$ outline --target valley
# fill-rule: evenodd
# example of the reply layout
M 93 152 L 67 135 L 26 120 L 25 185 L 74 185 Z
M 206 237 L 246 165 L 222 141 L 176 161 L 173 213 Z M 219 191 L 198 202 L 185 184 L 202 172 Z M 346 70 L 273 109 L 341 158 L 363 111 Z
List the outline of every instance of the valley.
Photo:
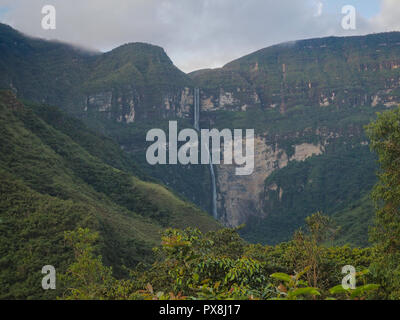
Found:
M 338 242 L 359 246 L 368 246 L 366 230 L 371 223 L 373 212 L 369 194 L 376 181 L 376 157 L 369 149 L 369 143 L 363 127 L 376 118 L 376 113 L 400 105 L 400 33 L 396 32 L 356 37 L 333 37 L 305 40 L 268 47 L 229 63 L 222 68 L 201 70 L 186 74 L 179 70 L 160 47 L 143 43 L 127 44 L 105 53 L 85 51 L 66 44 L 27 37 L 8 26 L 0 24 L 0 87 L 11 92 L 24 103 L 30 101 L 40 105 L 58 106 L 69 116 L 80 119 L 79 127 L 87 126 L 104 147 L 94 148 L 88 143 L 81 147 L 107 163 L 112 178 L 114 168 L 157 183 L 151 186 L 144 182 L 135 182 L 136 188 L 168 190 L 183 203 L 194 203 L 198 211 L 217 216 L 222 225 L 229 227 L 245 226 L 239 233 L 250 242 L 274 244 L 290 239 L 294 231 L 304 224 L 304 218 L 319 210 L 336 218 L 346 231 L 339 237 Z M 146 140 L 146 133 L 156 127 L 167 132 L 169 121 L 177 121 L 177 130 L 195 127 L 203 129 L 254 129 L 254 172 L 248 176 L 236 176 L 234 164 L 215 164 L 211 175 L 209 165 L 150 165 L 146 160 L 146 151 L 150 145 Z M 153 204 L 139 206 L 109 186 L 104 186 L 89 191 L 106 195 L 106 200 L 135 212 L 151 210 L 150 218 L 165 226 L 173 225 L 168 209 L 151 209 Z M 78 142 L 85 141 L 61 120 L 56 121 L 47 116 L 46 121 Z M 342 213 L 354 218 L 360 216 L 362 226 L 347 223 L 341 218 Z M 53 197 L 61 194 L 55 187 L 43 186 L 43 190 Z M 89 176 L 82 183 L 97 183 Z M 35 115 L 43 119 L 49 111 Z M 193 219 L 188 225 L 203 224 Z M 104 141 L 115 144 L 109 150 Z M 124 177 L 124 186 L 131 184 Z M 73 170 L 82 170 L 75 164 Z M 114 153 L 123 155 L 123 160 Z

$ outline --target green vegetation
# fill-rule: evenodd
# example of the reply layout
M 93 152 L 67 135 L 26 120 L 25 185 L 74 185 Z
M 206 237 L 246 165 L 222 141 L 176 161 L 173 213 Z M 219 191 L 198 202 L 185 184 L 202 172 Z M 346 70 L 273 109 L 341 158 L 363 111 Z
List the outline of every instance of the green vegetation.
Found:
M 237 230 L 225 229 L 204 233 L 197 229 L 188 228 L 184 230 L 168 229 L 163 234 L 161 246 L 154 249 L 156 259 L 151 268 L 131 270 L 131 277 L 123 281 L 113 278 L 111 269 L 102 266 L 100 257 L 94 256 L 92 247 L 97 237 L 87 229 L 80 229 L 66 234 L 76 253 L 76 262 L 71 265 L 63 277 L 66 290 L 60 298 L 65 299 L 141 299 L 164 300 L 208 299 L 213 300 L 236 299 L 270 299 L 274 300 L 333 299 L 359 300 L 372 299 L 399 299 L 399 268 L 400 262 L 399 249 L 399 168 L 398 161 L 400 149 L 400 109 L 380 114 L 375 122 L 368 126 L 368 133 L 371 140 L 371 148 L 378 153 L 381 170 L 374 192 L 377 209 L 375 223 L 372 234 L 373 247 L 364 249 L 356 248 L 332 246 L 332 241 L 339 230 L 333 219 L 318 212 L 306 218 L 306 230 L 299 229 L 290 241 L 272 246 L 255 245 L 244 242 L 239 236 Z M 345 289 L 342 284 L 342 266 L 355 266 L 357 287 Z
M 186 228 L 193 225 L 205 231 L 218 228 L 217 223 L 208 215 L 193 205 L 175 196 L 171 191 L 152 181 L 141 180 L 137 176 L 144 176 L 121 149 L 109 139 L 91 132 L 79 121 L 71 118 L 54 108 L 21 103 L 9 92 L 0 92 L 0 99 L 0 219 L 1 285 L 0 298 L 53 298 L 60 293 L 42 291 L 40 284 L 42 266 L 50 264 L 62 272 L 71 261 L 73 252 L 64 246 L 63 233 L 81 226 L 99 232 L 99 249 L 106 265 L 112 265 L 115 277 L 127 275 L 124 266 L 132 267 L 139 263 L 152 263 L 151 248 L 156 245 L 161 230 L 166 227 Z
M 324 153 L 318 156 L 314 156 L 303 161 L 290 161 L 288 165 L 275 171 L 265 181 L 263 216 L 253 216 L 246 222 L 246 226 L 240 233 L 247 241 L 273 244 L 289 240 L 294 231 L 302 225 L 305 218 L 313 212 L 322 211 L 329 215 L 333 215 L 343 229 L 336 240 L 340 244 L 349 244 L 355 246 L 368 246 L 368 229 L 371 225 L 374 210 L 369 194 L 376 181 L 376 155 L 369 150 L 367 137 L 364 132 L 364 126 L 376 118 L 376 112 L 384 109 L 379 107 L 327 108 L 299 106 L 283 114 L 276 110 L 265 110 L 251 109 L 245 112 L 225 111 L 215 111 L 212 116 L 219 129 L 227 128 L 255 128 L 256 134 L 265 138 L 268 144 L 284 150 L 290 158 L 294 153 L 294 146 L 305 143 L 324 146 Z M 349 221 L 357 221 L 356 225 Z M 276 186 L 272 190 L 269 186 Z
M 136 117 L 141 118 L 161 118 L 163 112 L 154 106 L 160 105 L 164 94 L 175 91 L 179 94 L 183 87 L 192 87 L 192 81 L 187 75 L 175 67 L 162 48 L 148 44 L 140 43 L 127 44 L 104 54 L 88 51 L 65 44 L 27 37 L 6 25 L 0 23 L 0 89 L 11 89 L 18 93 L 19 98 L 42 103 L 59 106 L 70 113 L 85 119 L 89 116 L 92 121 L 98 118 L 105 121 L 97 110 L 83 110 L 87 105 L 88 96 L 112 92 L 115 97 L 120 97 L 134 102 Z M 112 101 L 113 120 L 117 119 L 122 110 L 117 101 Z
M 104 125 L 106 129 L 105 130 L 119 145 L 124 146 L 123 148 L 128 151 L 132 159 L 139 169 L 148 176 L 158 180 L 185 199 L 195 204 L 206 211 L 212 212 L 212 202 L 210 188 L 210 174 L 208 165 L 183 165 L 179 164 L 175 165 L 149 165 L 146 159 L 146 151 L 150 143 L 146 141 L 146 135 L 148 131 L 154 128 L 159 128 L 168 133 L 168 122 L 159 120 L 151 123 L 143 122 L 134 123 L 136 125 L 131 125 L 120 123 L 108 122 Z M 177 121 L 179 130 L 192 127 L 191 122 L 185 119 L 172 119 Z
M 117 280 L 111 276 L 112 270 L 101 265 L 101 258 L 95 255 L 92 247 L 96 242 L 96 236 L 87 229 L 81 229 L 67 233 L 66 237 L 74 249 L 76 260 L 67 270 L 66 274 L 61 277 L 62 284 L 66 289 L 60 299 L 129 299 L 152 300 L 175 300 L 206 299 L 210 300 L 243 299 L 258 300 L 263 299 L 278 300 L 331 299 L 374 299 L 379 291 L 380 285 L 367 283 L 373 279 L 365 268 L 372 260 L 372 249 L 351 249 L 347 247 L 326 247 L 320 244 L 327 230 L 321 227 L 328 219 L 319 213 L 309 218 L 310 232 L 289 242 L 274 246 L 249 245 L 242 240 L 235 230 L 227 229 L 205 233 L 190 228 L 183 230 L 169 229 L 164 232 L 162 239 L 162 246 L 155 248 L 156 261 L 149 269 L 143 270 L 139 269 L 131 270 L 131 276 L 125 280 Z M 343 276 L 340 272 L 343 265 L 350 264 L 357 265 L 357 282 L 365 282 L 355 290 L 339 290 L 338 286 Z
M 399 212 L 400 198 L 400 186 L 399 182 L 400 174 L 399 158 L 400 144 L 400 107 L 398 109 L 380 114 L 377 121 L 369 125 L 367 130 L 371 140 L 371 148 L 378 154 L 381 170 L 379 173 L 379 183 L 374 187 L 373 196 L 377 209 L 375 223 L 372 233 L 372 238 L 376 244 L 376 249 L 379 257 L 375 260 L 372 268 L 381 282 L 385 284 L 384 290 L 385 290 L 384 296 L 393 299 L 400 299 L 400 240 L 399 236 L 400 232 L 400 216 Z
M 361 200 L 364 210 L 357 209 L 357 199 L 364 199 L 367 205 L 369 192 L 376 181 L 376 168 L 374 155 L 369 151 L 368 147 L 358 146 L 350 146 L 340 152 L 340 156 L 328 150 L 323 156 L 315 156 L 303 162 L 290 162 L 288 166 L 272 174 L 266 181 L 266 186 L 276 185 L 278 190 L 270 190 L 266 188 L 266 198 L 264 211 L 268 214 L 265 219 L 255 217 L 250 220 L 242 234 L 246 239 L 253 242 L 276 243 L 288 240 L 293 232 L 302 225 L 304 220 L 311 212 L 322 211 L 335 217 L 341 225 L 347 223 L 348 227 L 342 235 L 347 238 L 349 244 L 364 246 L 368 245 L 368 228 L 371 224 L 371 218 L 373 214 L 373 206 L 366 207 Z M 343 214 L 356 216 L 357 224 L 349 226 L 350 221 Z M 340 146 L 330 145 L 330 148 L 337 150 Z M 362 219 L 359 215 L 363 215 L 367 218 Z M 346 243 L 342 237 L 341 243 Z M 281 194 L 279 190 L 284 190 Z

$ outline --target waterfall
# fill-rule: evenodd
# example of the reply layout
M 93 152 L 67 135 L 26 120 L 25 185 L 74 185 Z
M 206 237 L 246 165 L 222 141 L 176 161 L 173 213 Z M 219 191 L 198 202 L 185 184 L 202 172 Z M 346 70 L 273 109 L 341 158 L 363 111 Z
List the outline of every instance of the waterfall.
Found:
M 200 110 L 200 106 L 199 91 L 201 91 L 197 88 L 195 88 L 194 91 L 194 128 L 198 131 L 200 130 L 199 126 Z
M 218 219 L 217 204 L 217 199 L 216 182 L 215 175 L 212 161 L 211 160 L 211 151 L 210 153 L 210 171 L 212 186 L 212 195 L 213 215 L 215 219 Z
M 216 181 L 214 169 L 212 161 L 212 154 L 210 150 L 208 150 L 209 154 L 209 167 L 211 179 L 212 187 L 212 212 L 215 219 L 218 219 L 217 202 L 217 198 Z M 195 130 L 200 131 L 200 124 L 199 126 L 200 118 L 200 92 L 199 88 L 195 88 L 194 91 L 194 126 Z

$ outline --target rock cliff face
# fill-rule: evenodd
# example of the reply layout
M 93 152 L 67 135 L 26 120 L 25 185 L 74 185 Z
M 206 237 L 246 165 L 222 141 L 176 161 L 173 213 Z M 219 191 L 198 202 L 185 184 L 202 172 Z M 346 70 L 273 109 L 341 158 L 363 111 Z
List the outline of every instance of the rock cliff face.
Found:
M 246 111 L 249 106 L 260 106 L 260 102 L 259 98 L 257 94 L 254 90 L 250 90 L 243 88 L 238 87 L 233 91 L 226 90 L 222 88 L 218 90 L 212 90 L 202 89 L 201 106 L 202 111 L 215 111 L 219 110 L 240 111 Z
M 300 41 L 290 44 L 285 44 L 266 48 L 232 62 L 219 69 L 194 72 L 190 75 L 201 87 L 213 91 L 219 90 L 225 92 L 225 98 L 221 101 L 228 101 L 230 108 L 240 110 L 241 106 L 248 104 L 259 104 L 263 109 L 278 108 L 283 112 L 299 105 L 317 105 L 324 107 L 332 106 L 336 107 L 357 106 L 364 105 L 368 106 L 380 104 L 389 106 L 400 101 L 399 91 L 400 77 L 399 69 L 400 37 L 399 33 L 388 33 L 360 37 L 338 38 L 334 37 Z M 240 92 L 248 92 L 246 101 L 242 97 L 238 97 Z
M 235 227 L 246 222 L 249 215 L 263 216 L 263 195 L 265 180 L 272 172 L 286 166 L 288 162 L 288 156 L 283 150 L 269 146 L 264 138 L 257 136 L 254 140 L 254 171 L 252 175 L 246 176 L 235 176 L 235 165 L 217 165 L 218 207 L 219 214 L 226 226 Z
M 270 188 L 276 191 L 277 185 L 265 186 L 265 181 L 273 172 L 286 167 L 290 161 L 303 161 L 315 155 L 321 155 L 323 152 L 323 146 L 306 143 L 294 146 L 295 152 L 290 158 L 287 154 L 286 151 L 275 145 L 269 145 L 265 138 L 258 136 L 254 139 L 255 154 L 254 152 L 254 171 L 252 175 L 246 176 L 235 176 L 235 165 L 220 165 L 216 166 L 217 170 L 218 200 L 218 209 L 220 217 L 224 224 L 230 227 L 236 227 L 247 222 L 250 216 L 265 217 L 264 202 L 269 200 L 265 198 L 265 188 Z M 281 198 L 283 190 L 279 191 Z
M 183 88 L 163 93 L 160 97 L 160 105 L 163 107 L 154 106 L 149 108 L 147 102 L 147 98 L 143 93 L 136 89 L 132 88 L 122 91 L 118 90 L 95 93 L 85 96 L 86 103 L 83 108 L 85 113 L 97 114 L 110 120 L 129 124 L 138 121 L 142 121 L 154 117 L 157 119 L 170 119 L 175 118 L 190 119 L 193 115 L 193 89 L 188 87 Z

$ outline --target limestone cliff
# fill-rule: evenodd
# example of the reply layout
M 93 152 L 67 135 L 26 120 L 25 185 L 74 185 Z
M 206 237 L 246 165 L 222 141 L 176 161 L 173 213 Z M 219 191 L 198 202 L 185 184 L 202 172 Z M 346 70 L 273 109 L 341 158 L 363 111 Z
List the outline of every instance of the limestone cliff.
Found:
M 323 146 L 319 144 L 315 145 L 306 143 L 294 146 L 295 151 L 293 155 L 289 158 L 285 150 L 281 149 L 275 145 L 269 145 L 264 137 L 256 136 L 254 142 L 255 151 L 254 168 L 254 173 L 248 176 L 235 176 L 235 165 L 217 165 L 218 204 L 218 208 L 221 219 L 226 226 L 235 227 L 247 222 L 249 216 L 254 216 L 263 217 L 266 213 L 264 210 L 264 202 L 268 200 L 264 198 L 265 188 L 265 180 L 275 171 L 286 167 L 290 161 L 303 161 L 314 155 L 319 155 L 323 153 Z M 267 186 L 267 188 L 278 188 L 275 186 Z M 280 197 L 282 197 L 283 190 L 280 190 Z

